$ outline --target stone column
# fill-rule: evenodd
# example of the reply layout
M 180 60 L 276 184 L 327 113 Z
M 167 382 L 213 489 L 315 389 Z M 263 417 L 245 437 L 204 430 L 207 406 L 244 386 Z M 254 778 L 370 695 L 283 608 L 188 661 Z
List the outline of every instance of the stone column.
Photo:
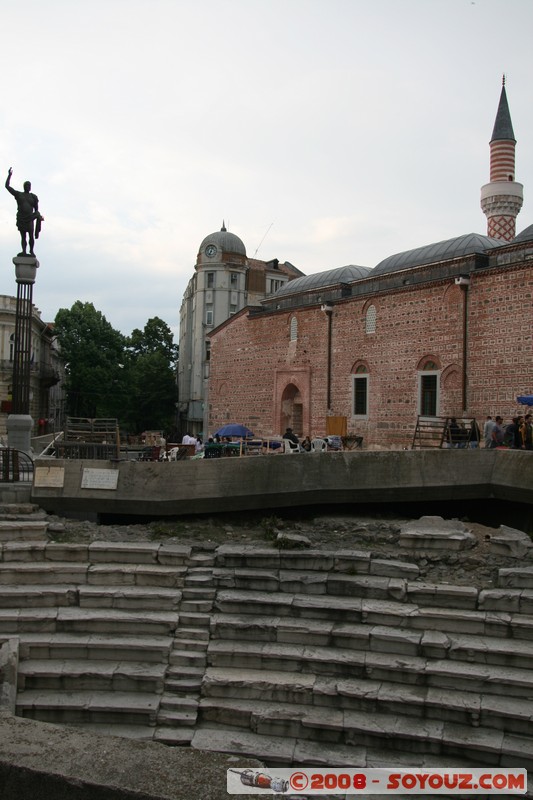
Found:
M 26 452 L 31 453 L 31 438 L 33 427 L 33 422 L 30 412 L 30 378 L 33 304 L 32 299 L 33 287 L 39 262 L 34 256 L 17 256 L 12 259 L 15 266 L 17 289 L 14 358 L 12 389 L 13 402 L 12 411 L 7 420 L 8 446 Z

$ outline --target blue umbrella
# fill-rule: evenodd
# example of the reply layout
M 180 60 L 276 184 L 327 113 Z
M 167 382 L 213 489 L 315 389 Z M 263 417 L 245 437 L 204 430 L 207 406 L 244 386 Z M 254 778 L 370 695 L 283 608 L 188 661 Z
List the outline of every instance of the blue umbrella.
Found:
M 216 431 L 215 435 L 218 435 L 222 437 L 229 437 L 233 436 L 237 437 L 246 438 L 253 437 L 254 435 L 252 431 L 244 425 L 235 423 L 232 423 L 225 425 L 217 431 Z
M 516 401 L 520 404 L 529 406 L 533 406 L 533 395 L 527 395 L 523 396 L 518 396 Z

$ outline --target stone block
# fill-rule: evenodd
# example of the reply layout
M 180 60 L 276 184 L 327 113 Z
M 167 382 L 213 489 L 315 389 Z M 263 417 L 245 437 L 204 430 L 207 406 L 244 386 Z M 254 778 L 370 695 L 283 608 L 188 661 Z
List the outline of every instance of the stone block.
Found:
M 188 563 L 192 550 L 191 546 L 185 545 L 174 545 L 167 544 L 163 545 L 160 545 L 157 551 L 157 560 L 159 564 L 166 566 L 184 566 Z
M 13 542 L 7 542 L 3 545 L 2 550 L 3 555 L 2 559 L 4 563 L 15 562 L 37 562 L 44 561 L 45 557 L 46 546 L 46 542 L 24 542 L 17 541 Z
M 412 631 L 399 628 L 393 628 L 385 626 L 372 626 L 370 634 L 370 650 L 378 652 L 394 653 L 399 655 L 403 654 L 415 656 L 420 655 L 420 645 L 422 637 L 422 632 L 418 631 Z
M 394 578 L 400 578 L 408 580 L 414 580 L 419 576 L 420 572 L 418 565 L 414 563 L 392 560 L 378 559 L 372 558 L 370 562 L 370 574 Z
M 517 612 L 522 611 L 521 606 L 522 590 L 518 589 L 484 589 L 479 592 L 478 601 L 478 609 L 482 611 Z M 533 592 L 531 598 L 532 602 L 531 609 L 533 612 Z
M 503 568 L 498 570 L 498 586 L 501 588 L 508 588 L 533 589 L 533 567 L 515 567 L 511 568 Z
M 289 570 L 281 569 L 279 573 L 279 589 L 283 592 L 319 595 L 325 594 L 328 577 L 326 572 L 317 572 L 298 570 Z
M 89 557 L 92 563 L 138 563 L 153 564 L 157 562 L 157 557 L 159 545 L 154 543 L 140 542 L 116 542 L 94 541 L 89 546 Z
M 494 556 L 499 556 L 519 559 L 530 558 L 533 551 L 533 543 L 529 535 L 522 531 L 511 528 L 505 525 L 501 525 L 497 532 L 490 535 L 490 554 Z
M 442 631 L 424 630 L 423 632 L 420 644 L 421 653 L 424 657 L 438 659 L 446 658 L 447 656 L 450 645 L 450 638 Z
M 89 562 L 89 544 L 84 544 L 64 543 L 48 542 L 45 548 L 45 559 L 54 562 L 60 561 L 69 562 Z

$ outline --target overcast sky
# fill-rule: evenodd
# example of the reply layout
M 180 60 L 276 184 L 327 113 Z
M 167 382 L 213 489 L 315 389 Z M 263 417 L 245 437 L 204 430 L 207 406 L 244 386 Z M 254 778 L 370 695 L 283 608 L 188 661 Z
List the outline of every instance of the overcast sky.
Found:
M 35 251 L 41 264 L 33 297 L 46 322 L 77 300 L 92 302 L 125 335 L 159 315 L 177 334 L 181 297 L 193 270 L 200 241 L 223 224 L 243 239 L 250 257 L 286 259 L 308 274 L 352 263 L 372 267 L 390 254 L 471 232 L 486 233 L 486 220 L 479 206 L 480 187 L 489 181 L 489 145 L 504 73 L 517 146 L 516 179 L 524 184 L 525 203 L 517 222 L 518 233 L 533 222 L 532 0 L 89 0 L 28 0 L 18 3 L 2 0 L 0 179 L 12 165 L 14 189 L 29 178 L 46 221 Z M 15 200 L 3 190 L 0 206 L 0 294 L 17 294 L 12 259 L 20 250 Z

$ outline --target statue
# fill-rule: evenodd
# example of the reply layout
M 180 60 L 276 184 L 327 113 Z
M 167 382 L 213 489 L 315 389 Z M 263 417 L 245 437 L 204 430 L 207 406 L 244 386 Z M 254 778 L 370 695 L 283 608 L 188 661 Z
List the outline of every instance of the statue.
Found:
M 21 235 L 22 252 L 17 255 L 22 256 L 27 256 L 27 236 L 29 240 L 30 256 L 34 257 L 34 238 L 38 238 L 41 230 L 41 224 L 44 219 L 39 212 L 38 207 L 38 199 L 36 195 L 31 192 L 31 183 L 27 181 L 23 183 L 24 191 L 19 191 L 15 190 L 10 186 L 10 182 L 13 170 L 10 167 L 5 184 L 6 189 L 15 197 L 17 204 L 17 208 L 16 225 Z

